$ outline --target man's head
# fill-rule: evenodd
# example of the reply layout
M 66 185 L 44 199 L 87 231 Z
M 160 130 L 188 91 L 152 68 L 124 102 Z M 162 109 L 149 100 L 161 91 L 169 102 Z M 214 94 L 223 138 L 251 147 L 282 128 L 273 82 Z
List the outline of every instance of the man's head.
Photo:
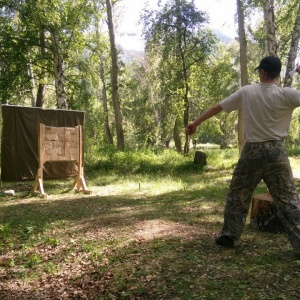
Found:
M 268 56 L 263 58 L 260 63 L 258 67 L 255 68 L 255 70 L 262 70 L 266 72 L 268 77 L 271 79 L 273 79 L 277 78 L 280 74 L 282 65 L 280 59 L 277 57 L 273 55 L 272 56 Z

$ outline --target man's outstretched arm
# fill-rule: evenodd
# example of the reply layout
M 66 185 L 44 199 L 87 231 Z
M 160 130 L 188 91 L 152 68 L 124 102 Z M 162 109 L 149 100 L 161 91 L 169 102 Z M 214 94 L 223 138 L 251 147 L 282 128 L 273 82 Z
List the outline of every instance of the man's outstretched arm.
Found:
M 194 133 L 199 125 L 206 120 L 212 117 L 222 111 L 223 109 L 219 103 L 211 107 L 207 110 L 205 111 L 197 118 L 191 123 L 187 125 L 186 130 L 186 134 L 190 135 Z

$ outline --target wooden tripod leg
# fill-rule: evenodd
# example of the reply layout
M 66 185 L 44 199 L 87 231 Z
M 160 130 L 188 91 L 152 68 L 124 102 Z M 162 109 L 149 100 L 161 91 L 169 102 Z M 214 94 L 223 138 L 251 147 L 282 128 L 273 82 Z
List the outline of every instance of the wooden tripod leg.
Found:
M 34 194 L 38 194 L 40 195 L 44 198 L 45 198 L 46 200 L 48 195 L 45 193 L 43 185 L 43 169 L 41 168 L 39 168 L 35 179 L 35 183 L 32 191 L 33 191 Z M 39 194 L 37 191 L 37 189 L 39 189 Z
M 72 188 L 76 188 L 76 192 L 84 192 L 86 194 L 90 194 L 93 192 L 89 190 L 88 191 L 86 184 L 83 174 L 83 169 L 81 166 L 82 170 L 80 170 L 78 175 L 76 177 L 73 183 Z
M 41 123 L 40 124 L 38 140 L 38 146 L 39 164 L 39 168 L 35 179 L 35 183 L 33 189 L 33 193 L 36 194 L 37 192 L 37 188 L 39 188 L 40 194 L 43 198 L 47 198 L 47 194 L 44 192 L 43 181 L 43 168 L 45 152 L 45 125 Z
M 86 194 L 91 194 L 92 192 L 88 190 L 87 189 L 86 183 L 84 178 L 82 153 L 83 149 L 82 144 L 82 128 L 83 127 L 79 126 L 77 128 L 77 144 L 78 146 L 77 159 L 78 173 L 76 177 L 72 186 L 72 189 L 76 187 L 76 192 L 83 192 Z

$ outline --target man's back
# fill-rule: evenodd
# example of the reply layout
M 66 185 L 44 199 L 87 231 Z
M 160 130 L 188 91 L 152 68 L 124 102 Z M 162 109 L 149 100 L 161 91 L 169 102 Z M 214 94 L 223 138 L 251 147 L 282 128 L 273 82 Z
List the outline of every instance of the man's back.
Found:
M 270 140 L 279 140 L 287 136 L 293 110 L 300 105 L 300 93 L 293 89 L 289 88 L 280 88 L 274 83 L 259 83 L 257 84 L 249 85 L 242 88 L 220 103 L 223 109 L 228 112 L 233 110 L 240 109 L 243 111 L 245 126 L 245 139 L 249 142 L 260 142 Z

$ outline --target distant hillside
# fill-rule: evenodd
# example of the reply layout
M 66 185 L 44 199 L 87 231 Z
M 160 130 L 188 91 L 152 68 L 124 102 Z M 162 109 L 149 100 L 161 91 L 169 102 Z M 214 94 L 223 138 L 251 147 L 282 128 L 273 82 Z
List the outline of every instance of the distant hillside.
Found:
M 229 37 L 224 34 L 219 30 L 218 29 L 214 29 L 212 30 L 213 32 L 218 38 L 219 39 L 223 42 L 227 44 L 231 44 L 229 43 L 233 42 L 234 39 Z
M 123 47 L 119 46 L 120 52 L 121 52 L 121 56 L 120 56 L 122 61 L 126 64 L 136 60 L 140 60 L 144 58 L 144 53 L 143 51 L 135 50 L 128 50 Z
M 136 60 L 140 60 L 144 58 L 144 51 L 136 50 L 129 50 L 124 47 L 125 46 L 119 45 L 118 47 L 121 53 L 121 60 L 126 64 Z M 216 35 L 219 40 L 227 44 L 230 44 L 234 39 L 225 35 L 221 31 L 217 29 L 212 29 L 213 33 Z

